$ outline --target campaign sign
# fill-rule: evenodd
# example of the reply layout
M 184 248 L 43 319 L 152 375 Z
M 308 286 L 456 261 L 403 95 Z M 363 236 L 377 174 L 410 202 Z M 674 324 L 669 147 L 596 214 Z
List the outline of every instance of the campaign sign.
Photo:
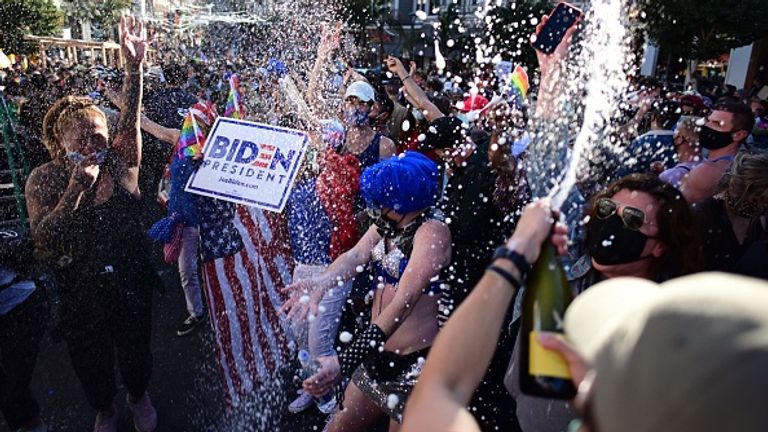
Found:
M 307 145 L 307 137 L 305 132 L 246 121 L 219 117 L 215 123 L 206 141 L 203 161 L 200 167 L 190 178 L 185 191 L 255 207 L 281 213 L 288 198 Z

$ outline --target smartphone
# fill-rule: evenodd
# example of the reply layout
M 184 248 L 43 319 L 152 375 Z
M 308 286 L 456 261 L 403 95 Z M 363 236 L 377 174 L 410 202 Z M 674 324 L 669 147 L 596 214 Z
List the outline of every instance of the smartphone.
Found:
M 546 24 L 538 34 L 535 41 L 531 43 L 534 48 L 544 53 L 549 54 L 553 53 L 564 37 L 569 28 L 578 22 L 584 14 L 583 11 L 575 6 L 565 2 L 560 2 L 551 13 Z

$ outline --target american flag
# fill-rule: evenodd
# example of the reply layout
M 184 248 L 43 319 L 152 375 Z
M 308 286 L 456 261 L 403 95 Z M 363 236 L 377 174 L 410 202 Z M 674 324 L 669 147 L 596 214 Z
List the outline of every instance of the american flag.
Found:
M 278 368 L 289 360 L 288 336 L 289 328 L 287 321 L 278 315 L 278 309 L 286 297 L 277 290 L 289 282 L 292 271 L 292 261 L 284 223 L 280 215 L 263 211 L 259 209 L 201 197 L 199 206 L 201 245 L 205 289 L 211 320 L 215 335 L 218 360 L 225 384 L 227 401 L 230 406 L 238 406 L 243 396 L 250 393 L 275 374 Z

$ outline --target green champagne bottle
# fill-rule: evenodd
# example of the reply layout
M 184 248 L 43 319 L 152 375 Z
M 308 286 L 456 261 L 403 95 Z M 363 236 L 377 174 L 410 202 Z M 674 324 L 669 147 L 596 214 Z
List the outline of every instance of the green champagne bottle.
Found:
M 558 353 L 545 349 L 538 343 L 537 336 L 542 332 L 563 333 L 565 312 L 573 297 L 565 272 L 559 260 L 555 247 L 548 239 L 542 245 L 540 256 L 534 265 L 528 278 L 524 295 L 522 315 L 520 360 L 520 383 L 522 392 L 533 396 L 557 399 L 570 399 L 575 396 L 576 390 L 572 382 L 569 370 L 564 358 Z

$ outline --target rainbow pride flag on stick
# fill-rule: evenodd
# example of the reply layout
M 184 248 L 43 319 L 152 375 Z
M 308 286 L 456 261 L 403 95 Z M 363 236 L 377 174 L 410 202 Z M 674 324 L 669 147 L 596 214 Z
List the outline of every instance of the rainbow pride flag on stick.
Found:
M 230 89 L 226 104 L 224 116 L 227 117 L 237 119 L 245 119 L 245 112 L 242 100 L 242 94 L 239 87 L 239 80 L 235 74 L 232 74 L 229 79 Z
M 521 101 L 525 99 L 529 90 L 529 82 L 528 75 L 520 65 L 516 66 L 509 79 L 509 86 L 512 92 L 516 93 Z
M 179 157 L 195 157 L 202 153 L 203 148 L 206 138 L 206 134 L 199 125 L 201 121 L 207 128 L 211 127 L 216 118 L 216 108 L 209 102 L 197 103 L 191 107 L 184 119 L 178 143 L 178 147 Z

